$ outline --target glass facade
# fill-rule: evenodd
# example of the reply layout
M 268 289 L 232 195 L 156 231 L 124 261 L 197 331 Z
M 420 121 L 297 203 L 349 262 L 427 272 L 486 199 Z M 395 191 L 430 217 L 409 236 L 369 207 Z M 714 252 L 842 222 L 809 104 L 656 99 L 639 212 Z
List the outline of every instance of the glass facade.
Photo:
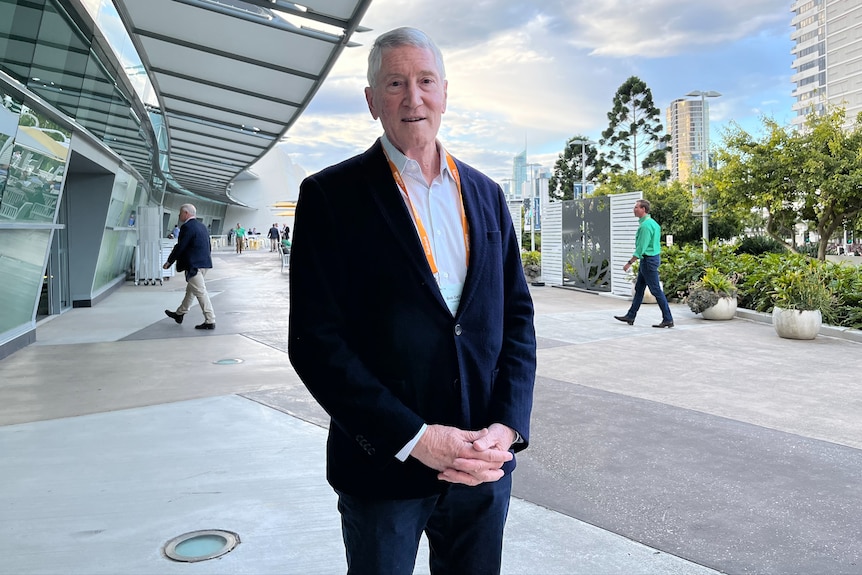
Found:
M 94 24 L 71 16 L 58 0 L 0 0 L 0 69 L 80 125 L 131 164 L 146 180 L 151 176 L 154 151 L 153 128 L 141 121 L 141 116 L 146 117 L 143 106 L 134 106 L 134 89 L 110 49 L 95 42 Z
M 0 0 L 0 213 L 0 345 L 32 332 L 37 318 L 83 303 L 88 306 L 93 298 L 126 277 L 132 268 L 137 238 L 133 215 L 139 205 L 155 205 L 149 191 L 154 177 L 155 135 L 144 107 L 121 66 L 87 14 L 70 13 L 62 0 Z M 86 178 L 96 170 L 103 179 L 100 188 L 87 185 Z M 111 160 L 94 164 L 88 154 Z M 76 140 L 85 153 L 75 157 Z M 157 189 L 163 193 L 164 182 L 157 180 Z M 120 157 L 119 162 L 105 147 Z

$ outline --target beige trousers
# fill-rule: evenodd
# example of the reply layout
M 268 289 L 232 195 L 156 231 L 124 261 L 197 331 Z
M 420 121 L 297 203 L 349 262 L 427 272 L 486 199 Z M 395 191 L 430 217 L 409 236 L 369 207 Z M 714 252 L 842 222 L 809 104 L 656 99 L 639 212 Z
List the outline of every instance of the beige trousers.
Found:
M 196 299 L 202 309 L 206 323 L 215 323 L 215 314 L 206 289 L 205 276 L 208 269 L 199 269 L 196 275 L 188 279 L 186 289 L 185 296 L 180 306 L 177 308 L 176 313 L 183 315 L 187 313 Z

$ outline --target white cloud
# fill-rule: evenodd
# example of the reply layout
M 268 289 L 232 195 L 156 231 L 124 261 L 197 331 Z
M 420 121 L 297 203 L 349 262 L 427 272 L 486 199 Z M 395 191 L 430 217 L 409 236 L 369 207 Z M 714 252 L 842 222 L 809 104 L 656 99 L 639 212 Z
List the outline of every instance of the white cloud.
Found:
M 374 30 L 352 37 L 364 46 L 346 49 L 311 105 L 289 133 L 288 148 L 296 161 L 312 172 L 365 150 L 382 131 L 369 115 L 363 94 L 368 49 L 377 35 L 396 26 L 415 25 L 427 31 L 444 52 L 449 83 L 449 102 L 439 137 L 453 154 L 500 180 L 512 176 L 512 158 L 527 146 L 530 160 L 551 167 L 568 139 L 578 133 L 597 140 L 605 127 L 615 91 L 632 74 L 640 77 L 651 87 L 662 114 L 670 101 L 694 89 L 719 89 L 724 97 L 711 102 L 713 124 L 732 121 L 754 123 L 768 101 L 774 115 L 789 109 L 789 34 L 790 10 L 786 0 L 726 0 L 722 3 L 693 0 L 601 0 L 534 0 L 526 3 L 507 0 L 476 0 L 465 15 L 463 1 L 373 0 L 362 24 Z
M 615 57 L 639 56 L 649 58 L 664 57 L 732 42 L 768 30 L 787 29 L 790 19 L 788 3 L 784 0 L 727 0 L 720 2 L 681 0 L 605 0 L 601 2 L 576 2 L 569 5 L 566 14 L 576 32 L 571 39 L 573 45 L 590 50 L 590 54 Z

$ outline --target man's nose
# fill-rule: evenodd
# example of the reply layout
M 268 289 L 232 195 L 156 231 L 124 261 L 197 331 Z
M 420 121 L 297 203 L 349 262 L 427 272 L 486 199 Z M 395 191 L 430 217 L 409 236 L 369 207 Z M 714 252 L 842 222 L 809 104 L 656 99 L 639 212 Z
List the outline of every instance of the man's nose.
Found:
M 405 99 L 405 103 L 411 107 L 417 107 L 422 104 L 421 90 L 418 84 L 412 83 L 408 83 L 406 89 Z

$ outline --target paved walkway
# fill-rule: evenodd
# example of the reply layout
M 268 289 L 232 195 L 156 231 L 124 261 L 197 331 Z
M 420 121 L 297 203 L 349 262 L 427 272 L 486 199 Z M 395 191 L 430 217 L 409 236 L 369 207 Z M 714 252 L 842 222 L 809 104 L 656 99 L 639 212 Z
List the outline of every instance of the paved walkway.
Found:
M 197 332 L 198 309 L 181 326 L 164 317 L 163 309 L 177 306 L 185 285 L 179 276 L 158 287 L 126 285 L 93 309 L 76 309 L 38 326 L 37 342 L 0 362 L 0 574 L 325 574 L 345 571 L 335 498 L 324 477 L 325 416 L 293 373 L 286 355 L 287 279 L 275 254 L 254 250 L 239 256 L 227 249 L 218 252 L 208 281 L 217 315 L 217 330 Z M 664 331 L 649 327 L 661 318 L 656 306 L 645 306 L 634 327 L 610 318 L 626 310 L 625 299 L 540 286 L 533 290 L 540 350 L 531 448 L 519 457 L 504 556 L 505 574 L 557 574 L 862 573 L 862 416 L 862 395 L 857 368 L 862 343 L 824 335 L 806 342 L 779 339 L 768 324 L 755 321 L 705 322 L 680 305 L 673 306 L 677 328 Z M 162 548 L 170 538 L 191 530 L 223 528 L 240 534 L 241 544 L 222 558 L 195 564 L 176 563 L 163 557 Z M 427 551 L 421 550 L 415 573 L 427 573 Z

